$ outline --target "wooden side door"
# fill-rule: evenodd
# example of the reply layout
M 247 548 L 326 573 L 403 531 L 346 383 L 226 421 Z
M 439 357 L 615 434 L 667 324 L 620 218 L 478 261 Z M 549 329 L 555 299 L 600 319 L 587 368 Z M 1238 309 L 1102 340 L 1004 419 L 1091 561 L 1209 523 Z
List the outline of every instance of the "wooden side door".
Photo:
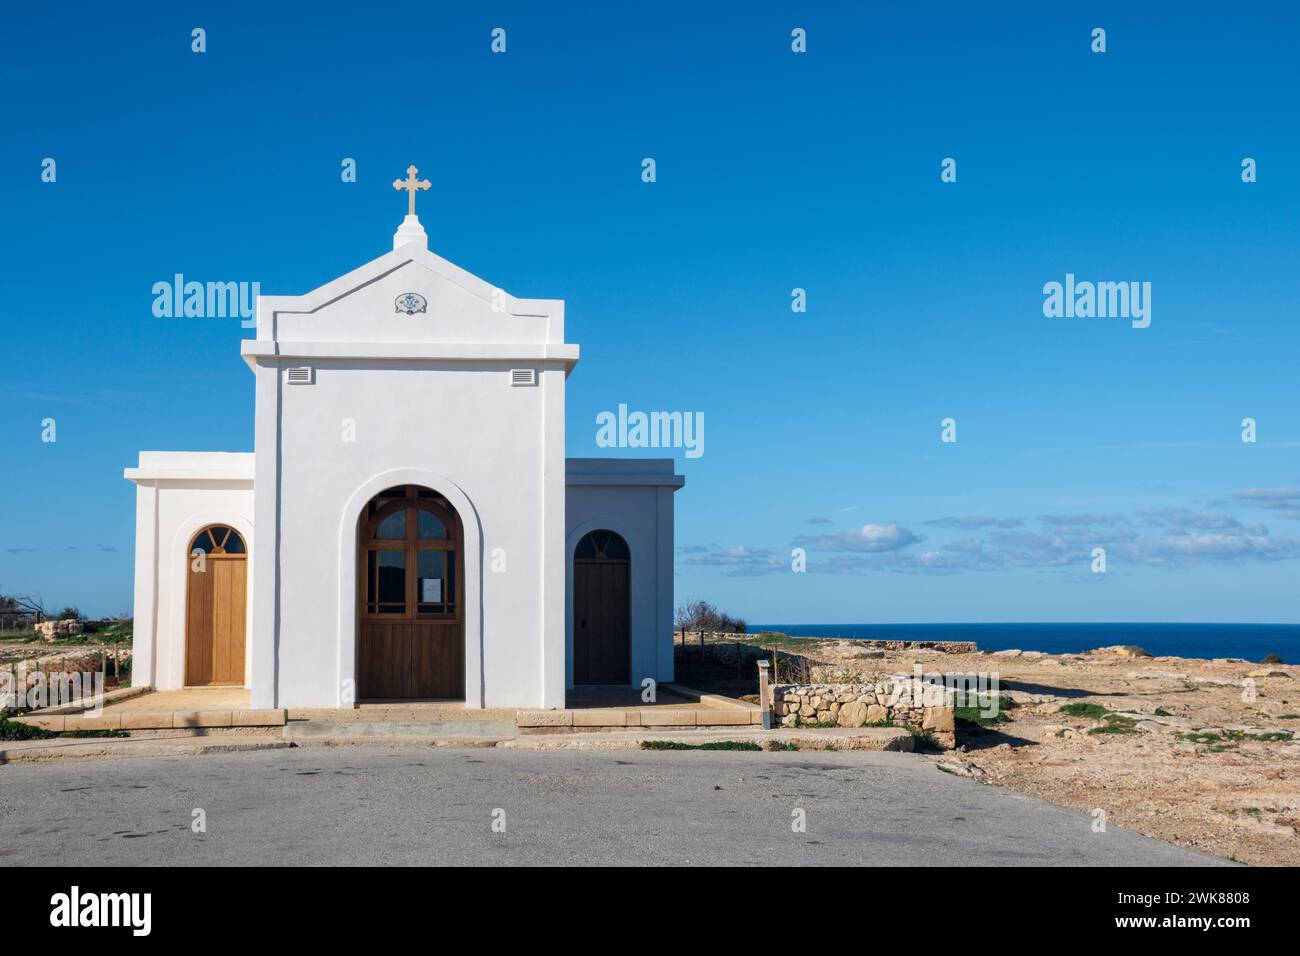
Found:
M 245 681 L 247 562 L 242 540 L 233 529 L 219 526 L 206 529 L 197 536 L 187 556 L 186 637 L 185 686 L 242 686 Z
M 627 684 L 631 682 L 630 667 L 630 561 L 609 554 L 626 555 L 626 545 L 616 536 L 617 545 L 598 539 L 593 546 L 584 538 L 576 554 L 590 553 L 592 557 L 575 557 L 573 569 L 574 684 Z

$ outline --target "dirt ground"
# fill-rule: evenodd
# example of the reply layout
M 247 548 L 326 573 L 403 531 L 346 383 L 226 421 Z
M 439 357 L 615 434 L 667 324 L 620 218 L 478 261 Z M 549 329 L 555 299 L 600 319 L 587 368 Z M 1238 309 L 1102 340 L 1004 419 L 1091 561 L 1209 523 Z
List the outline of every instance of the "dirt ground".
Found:
M 838 657 L 835 646 L 822 646 L 813 656 L 888 673 L 911 672 L 918 662 L 926 673 L 997 674 L 1000 692 L 1016 704 L 985 727 L 959 721 L 958 752 L 932 757 L 945 770 L 1031 794 L 1086 812 L 1104 810 L 1107 824 L 1123 826 L 1163 840 L 1254 865 L 1300 866 L 1300 666 L 1136 656 L 1126 649 L 1105 649 L 1076 656 L 1014 651 L 966 654 L 886 651 L 881 659 Z M 1073 716 L 1060 710 L 1072 704 L 1098 705 L 1108 713 L 1101 716 Z

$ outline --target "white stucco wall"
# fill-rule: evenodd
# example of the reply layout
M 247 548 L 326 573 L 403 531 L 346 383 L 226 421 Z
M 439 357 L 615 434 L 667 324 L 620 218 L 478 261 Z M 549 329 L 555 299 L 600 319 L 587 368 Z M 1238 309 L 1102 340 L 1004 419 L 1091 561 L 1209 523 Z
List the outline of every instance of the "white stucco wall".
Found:
M 127 469 L 124 475 L 136 484 L 135 594 L 132 685 L 151 686 L 163 691 L 184 687 L 185 659 L 185 615 L 190 541 L 202 528 L 220 523 L 235 528 L 246 541 L 248 583 L 246 635 L 246 687 L 251 674 L 251 646 L 253 595 L 252 561 L 257 549 L 253 539 L 253 455 L 246 453 L 140 452 L 139 467 Z
M 550 608 L 545 601 L 548 481 L 562 480 L 562 462 L 548 466 L 548 451 L 554 447 L 562 457 L 562 432 L 548 444 L 545 437 L 549 390 L 563 407 L 563 370 L 542 368 L 538 387 L 510 387 L 510 364 L 365 363 L 318 360 L 314 386 L 284 386 L 283 363 L 260 363 L 256 374 L 278 390 L 279 414 L 259 401 L 257 437 L 259 520 L 273 520 L 279 530 L 275 550 L 256 563 L 259 587 L 277 570 L 271 554 L 278 556 L 278 606 L 273 610 L 279 636 L 275 666 L 280 692 L 274 704 L 258 694 L 257 706 L 344 706 L 355 687 L 355 670 L 357 522 L 368 500 L 383 489 L 405 483 L 424 485 L 446 496 L 458 510 L 465 530 L 466 702 L 471 706 L 536 706 L 562 692 L 562 683 L 553 680 L 548 699 L 544 649 L 548 619 L 559 635 L 563 592 L 556 588 Z M 267 478 L 266 488 L 280 487 L 279 503 L 262 488 L 263 459 L 278 462 L 278 475 Z M 491 571 L 493 549 L 503 549 L 505 571 Z M 342 428 L 355 428 L 354 441 L 344 442 Z M 259 621 L 258 637 L 276 632 Z M 551 521 L 563 521 L 562 509 Z
M 563 343 L 563 303 L 515 299 L 418 247 L 395 251 L 305 296 L 260 298 L 257 339 L 244 342 L 243 352 L 256 378 L 256 520 L 263 531 L 253 573 L 259 592 L 254 613 L 253 706 L 346 707 L 356 696 L 356 538 L 358 518 L 371 496 L 397 483 L 421 484 L 445 495 L 460 512 L 465 531 L 466 706 L 475 707 L 561 707 L 564 693 L 564 568 L 556 559 L 564 544 L 564 392 L 566 375 L 577 359 L 576 347 Z M 394 309 L 394 298 L 409 291 L 425 297 L 428 311 L 409 316 Z M 312 385 L 288 385 L 287 368 L 311 367 Z M 537 385 L 512 386 L 511 369 L 535 369 Z M 505 570 L 490 569 L 499 548 Z
M 566 606 L 572 608 L 574 549 L 583 536 L 594 530 L 611 530 L 622 536 L 630 548 L 631 603 L 631 660 L 632 684 L 639 685 L 647 676 L 661 683 L 674 680 L 673 635 L 673 492 L 683 484 L 683 478 L 674 474 L 672 459 L 569 459 L 567 468 L 566 545 L 564 557 Z M 566 687 L 573 687 L 573 623 L 571 610 L 566 611 Z

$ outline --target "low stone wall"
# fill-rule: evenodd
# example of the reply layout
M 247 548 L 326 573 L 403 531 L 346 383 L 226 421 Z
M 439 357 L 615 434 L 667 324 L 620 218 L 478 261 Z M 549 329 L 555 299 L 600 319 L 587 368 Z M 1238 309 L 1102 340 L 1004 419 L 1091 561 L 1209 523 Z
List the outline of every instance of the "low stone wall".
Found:
M 832 641 L 858 649 L 887 650 L 935 650 L 949 654 L 977 653 L 978 643 L 971 641 L 915 640 L 862 639 L 836 636 L 832 637 L 794 637 L 795 640 L 807 640 L 812 648 L 815 641 Z M 739 641 L 753 641 L 761 637 L 758 633 L 719 632 L 675 629 L 674 640 L 679 645 L 705 645 Z
M 895 675 L 870 684 L 778 684 L 773 687 L 774 713 L 784 727 L 831 725 L 850 727 L 888 724 L 913 727 L 931 734 L 942 747 L 949 750 L 956 746 L 952 690 L 908 675 Z
M 719 663 L 755 666 L 758 660 L 770 658 L 772 652 L 766 649 L 745 643 L 720 641 L 707 643 L 703 645 L 691 643 L 675 645 L 675 652 L 678 659 L 699 660 Z
M 768 660 L 773 664 L 770 673 L 771 680 L 788 682 L 822 680 L 817 675 L 821 666 L 818 661 L 800 655 L 777 651 L 739 642 L 718 642 L 703 644 L 676 644 L 675 649 L 675 663 L 678 679 L 688 684 L 693 677 L 700 676 L 700 670 L 710 671 L 719 668 L 735 668 L 736 676 L 752 680 L 757 691 L 757 661 Z
M 842 640 L 857 647 L 886 650 L 935 650 L 949 654 L 958 654 L 975 653 L 978 649 L 977 643 L 972 641 L 904 640 L 895 640 L 857 639 L 847 638 Z
M 759 660 L 772 660 L 774 655 L 781 661 L 808 667 L 818 666 L 821 662 L 803 656 L 782 651 L 773 651 L 767 648 L 735 641 L 711 641 L 705 644 L 681 643 L 675 644 L 675 653 L 678 659 L 706 661 L 754 668 Z
M 123 670 L 128 670 L 132 654 L 129 648 L 108 648 L 95 646 L 75 649 L 27 660 L 21 663 L 29 672 L 62 673 L 74 673 L 99 672 L 105 665 L 106 657 L 110 662 L 107 666 L 107 671 L 112 672 L 114 656 L 123 666 Z
M 48 620 L 34 625 L 34 631 L 40 638 L 49 641 L 83 632 L 83 624 L 76 620 Z
M 132 654 L 130 648 L 80 647 L 35 658 L 20 659 L 0 666 L 0 709 L 23 709 L 34 707 L 54 706 L 71 694 L 76 697 L 89 694 L 93 687 L 102 687 L 98 677 L 101 673 L 119 680 L 130 673 Z M 70 689 L 69 677 L 77 682 L 75 692 Z
M 751 641 L 759 635 L 749 633 L 689 630 L 678 628 L 674 630 L 674 641 L 679 644 L 698 644 L 721 643 L 741 641 Z

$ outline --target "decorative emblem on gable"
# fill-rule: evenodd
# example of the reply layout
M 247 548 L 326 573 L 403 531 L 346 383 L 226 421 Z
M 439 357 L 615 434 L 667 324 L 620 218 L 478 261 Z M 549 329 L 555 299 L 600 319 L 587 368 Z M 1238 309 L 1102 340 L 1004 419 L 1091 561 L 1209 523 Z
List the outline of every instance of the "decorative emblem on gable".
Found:
M 425 298 L 417 293 L 408 292 L 400 295 L 395 300 L 396 312 L 403 312 L 408 315 L 413 315 L 417 312 L 427 313 L 427 303 Z

